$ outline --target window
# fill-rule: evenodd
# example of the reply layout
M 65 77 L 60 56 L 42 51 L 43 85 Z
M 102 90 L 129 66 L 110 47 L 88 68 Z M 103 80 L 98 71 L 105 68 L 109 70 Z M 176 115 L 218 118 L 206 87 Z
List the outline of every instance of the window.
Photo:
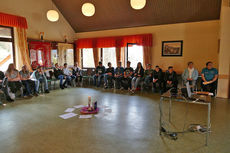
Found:
M 74 53 L 73 49 L 67 49 L 66 52 L 66 61 L 69 66 L 73 66 L 74 64 Z
M 0 70 L 2 71 L 6 71 L 8 67 L 8 66 L 10 63 L 14 63 L 14 53 L 13 49 L 14 51 L 13 40 L 14 42 L 13 37 L 13 28 L 9 27 L 6 27 L 0 26 Z
M 95 68 L 94 58 L 93 53 L 93 49 L 91 48 L 84 48 L 86 49 L 82 49 L 82 62 L 83 68 Z
M 134 44 L 127 44 L 126 57 L 126 62 L 129 61 L 131 62 L 131 67 L 135 69 L 137 65 L 138 62 L 141 62 L 143 65 L 143 46 L 139 46 Z
M 57 53 L 57 49 L 52 49 L 51 52 L 51 61 L 53 66 L 54 64 L 58 63 L 58 60 L 57 55 L 58 57 Z
M 103 64 L 107 69 L 108 65 L 108 62 L 111 62 L 112 66 L 115 67 L 117 66 L 116 59 L 116 48 L 114 47 L 112 48 L 102 48 L 102 58 Z

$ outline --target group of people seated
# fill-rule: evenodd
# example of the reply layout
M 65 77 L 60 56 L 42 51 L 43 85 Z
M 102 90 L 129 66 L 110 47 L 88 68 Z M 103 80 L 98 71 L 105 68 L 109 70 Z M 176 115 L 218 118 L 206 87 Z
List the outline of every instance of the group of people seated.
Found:
M 173 66 L 169 66 L 167 71 L 164 73 L 161 68 L 157 65 L 153 70 L 151 64 L 147 64 L 147 67 L 145 71 L 140 61 L 137 65 L 135 71 L 131 66 L 130 68 L 131 63 L 129 60 L 127 63 L 127 67 L 123 68 L 121 62 L 118 62 L 118 65 L 116 69 L 113 68 L 111 63 L 109 61 L 107 70 L 100 61 L 96 68 L 94 77 L 93 75 L 94 82 L 94 86 L 101 87 L 101 80 L 104 79 L 104 88 L 114 88 L 113 81 L 115 81 L 115 89 L 124 89 L 129 90 L 132 94 L 137 90 L 142 82 L 145 89 L 152 85 L 154 91 L 162 93 L 172 88 L 177 89 L 178 83 L 177 73 L 174 71 Z M 202 70 L 201 75 L 202 79 L 201 84 L 203 91 L 207 91 L 211 92 L 215 94 L 215 91 L 217 87 L 218 72 L 216 68 L 213 68 L 213 62 L 207 62 L 206 67 Z M 199 74 L 197 69 L 194 68 L 193 62 L 188 62 L 188 67 L 184 71 L 182 75 L 183 83 L 184 84 L 188 83 L 195 88 Z
M 178 83 L 178 77 L 172 66 L 169 66 L 167 71 L 163 72 L 161 68 L 157 65 L 153 70 L 151 64 L 147 64 L 147 67 L 145 71 L 140 61 L 137 65 L 135 70 L 130 66 L 132 62 L 128 61 L 127 63 L 127 67 L 123 69 L 121 61 L 120 63 L 119 61 L 116 70 L 109 61 L 107 69 L 102 64 L 100 61 L 95 70 L 95 73 L 93 77 L 94 86 L 100 87 L 103 79 L 104 79 L 104 89 L 110 88 L 123 89 L 129 90 L 132 94 L 139 89 L 142 82 L 143 87 L 146 88 L 153 87 L 154 92 L 158 92 L 162 93 L 168 90 L 173 88 L 177 89 Z M 82 71 L 76 62 L 73 67 L 68 67 L 67 62 L 63 66 L 60 66 L 56 63 L 52 69 L 45 70 L 42 66 L 33 67 L 33 72 L 30 72 L 25 64 L 19 72 L 16 68 L 14 64 L 9 64 L 7 71 L 4 73 L 0 70 L 0 90 L 4 86 L 6 97 L 8 101 L 13 101 L 15 97 L 16 92 L 20 91 L 22 97 L 30 97 L 39 95 L 40 84 L 44 82 L 45 93 L 49 93 L 48 83 L 47 78 L 49 79 L 53 77 L 53 76 L 60 81 L 60 88 L 63 89 L 67 88 L 68 85 L 73 86 L 72 82 L 79 84 L 82 80 Z M 201 82 L 201 86 L 204 91 L 215 93 L 217 86 L 218 72 L 216 68 L 213 68 L 213 62 L 207 62 L 206 67 L 202 70 L 201 75 L 202 80 Z M 196 86 L 198 77 L 199 75 L 198 71 L 194 66 L 193 62 L 188 62 L 188 66 L 182 74 L 183 84 L 189 82 L 190 85 L 194 87 Z
M 81 70 L 78 66 L 77 63 L 71 68 L 72 70 L 69 69 L 67 63 L 65 63 L 63 67 L 59 67 L 57 63 L 53 69 L 49 69 L 47 70 L 42 67 L 38 65 L 37 68 L 33 67 L 33 72 L 29 71 L 26 65 L 25 64 L 22 68 L 20 72 L 16 69 L 14 63 L 10 64 L 9 65 L 7 70 L 4 74 L 1 70 L 0 73 L 0 89 L 4 89 L 4 92 L 8 101 L 14 101 L 15 97 L 17 91 L 20 91 L 20 95 L 25 98 L 27 97 L 38 96 L 41 83 L 44 83 L 44 92 L 49 94 L 48 79 L 54 75 L 55 78 L 60 80 L 60 88 L 62 89 L 67 88 L 68 85 L 72 85 L 72 80 L 75 80 L 77 82 L 81 81 L 82 77 Z M 63 82 L 64 78 L 65 80 L 63 84 Z

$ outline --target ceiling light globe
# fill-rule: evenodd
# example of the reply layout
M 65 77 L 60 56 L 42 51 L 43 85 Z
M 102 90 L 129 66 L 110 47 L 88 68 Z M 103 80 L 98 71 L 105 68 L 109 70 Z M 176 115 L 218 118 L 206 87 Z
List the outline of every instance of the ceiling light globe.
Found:
M 146 0 L 130 0 L 131 7 L 136 10 L 139 10 L 144 8 L 146 4 Z
M 84 3 L 82 6 L 82 11 L 83 15 L 87 16 L 88 17 L 93 16 L 95 13 L 95 6 L 91 3 Z
M 54 22 L 58 21 L 59 17 L 59 15 L 57 11 L 53 10 L 49 10 L 47 13 L 47 19 L 52 22 Z

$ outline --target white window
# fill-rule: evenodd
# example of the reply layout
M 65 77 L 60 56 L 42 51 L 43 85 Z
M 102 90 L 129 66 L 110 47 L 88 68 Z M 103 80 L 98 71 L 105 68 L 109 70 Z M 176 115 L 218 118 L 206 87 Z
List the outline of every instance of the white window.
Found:
M 128 45 L 127 54 L 127 60 L 131 62 L 131 67 L 135 69 L 137 67 L 137 63 L 140 62 L 141 62 L 143 66 L 143 46 L 133 45 Z
M 51 59 L 52 65 L 56 65 L 54 64 L 58 63 L 58 58 L 57 49 L 52 49 L 51 52 Z
M 66 52 L 66 61 L 68 65 L 69 66 L 73 66 L 74 64 L 74 53 L 73 49 L 67 49 Z
M 108 62 L 111 62 L 112 66 L 112 67 L 116 67 L 117 66 L 116 59 L 116 48 L 114 47 L 112 48 L 102 48 L 102 58 L 103 64 L 107 69 L 108 67 Z
M 83 68 L 95 68 L 94 58 L 93 53 L 93 49 L 91 48 L 86 48 L 82 49 L 82 58 L 83 62 L 82 60 L 83 66 Z
M 9 64 L 14 62 L 13 47 L 13 42 L 12 44 L 13 40 L 12 33 L 12 28 L 8 27 L 0 27 L 0 70 L 4 72 L 7 70 Z

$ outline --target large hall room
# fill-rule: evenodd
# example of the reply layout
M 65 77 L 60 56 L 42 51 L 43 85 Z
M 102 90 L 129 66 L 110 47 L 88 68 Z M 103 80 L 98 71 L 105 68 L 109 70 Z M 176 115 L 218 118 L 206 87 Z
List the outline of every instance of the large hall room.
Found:
M 230 0 L 0 0 L 0 153 L 230 153 L 230 148 L 230 25 Z

